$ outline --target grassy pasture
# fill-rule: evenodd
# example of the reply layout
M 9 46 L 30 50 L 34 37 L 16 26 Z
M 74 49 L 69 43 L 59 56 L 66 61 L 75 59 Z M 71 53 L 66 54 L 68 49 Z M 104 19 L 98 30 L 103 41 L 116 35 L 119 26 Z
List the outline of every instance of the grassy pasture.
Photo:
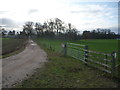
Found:
M 81 40 L 71 41 L 67 41 L 52 39 L 53 40 L 50 39 L 40 38 L 35 40 L 37 41 L 37 42 L 45 46 L 46 46 L 46 48 L 50 49 L 56 52 L 61 53 L 63 52 L 63 47 L 62 49 L 61 44 L 66 42 L 70 42 L 83 45 L 88 45 L 88 49 L 93 51 L 107 53 L 111 54 L 113 51 L 117 52 L 119 48 L 118 47 L 118 43 L 120 40 L 110 39 L 105 39 L 107 40 L 103 39 L 99 39 L 87 40 Z M 117 59 L 120 55 L 120 54 L 117 53 Z M 103 55 L 99 57 L 104 57 L 102 58 L 106 57 Z M 100 55 L 94 54 L 93 55 L 97 56 L 95 55 L 99 56 Z M 70 52 L 68 51 L 68 53 L 72 53 Z M 82 48 L 84 48 L 83 46 Z M 78 53 L 77 51 L 76 53 Z
M 92 40 L 81 40 L 73 41 L 73 43 L 83 44 L 84 45 L 88 45 L 89 49 L 95 51 L 101 52 L 110 53 L 113 51 L 118 51 L 118 40 L 110 39 L 105 39 L 107 40 L 103 39 L 98 40 L 100 39 L 94 39 Z
M 57 52 L 61 52 L 62 48 L 61 49 L 61 44 L 65 42 L 70 42 L 84 45 L 88 45 L 90 51 L 91 50 L 100 52 L 111 53 L 113 51 L 117 51 L 118 49 L 118 40 L 112 40 L 114 39 L 109 40 L 111 39 L 107 40 L 102 39 L 98 40 L 100 39 L 96 40 L 98 39 L 92 40 L 84 40 L 70 41 L 57 40 L 53 39 L 52 40 L 50 39 L 39 39 L 41 38 L 35 40 L 39 41 L 37 42 L 43 44 L 44 45 L 48 48 L 52 48 L 53 50 Z
M 85 45 L 89 46 L 88 47 L 88 50 L 92 50 L 93 51 L 107 53 L 111 54 L 113 51 L 118 52 L 119 46 L 118 44 L 120 40 L 110 39 L 105 39 L 107 40 L 103 39 L 94 39 L 92 40 L 85 40 L 71 41 L 74 43 Z M 96 60 L 96 61 L 100 61 L 102 63 L 108 63 L 108 65 L 109 65 L 113 64 L 110 62 L 102 61 L 102 57 L 104 59 L 107 57 L 105 55 L 93 53 L 89 53 L 89 55 L 93 55 L 95 57 L 89 57 L 89 59 Z M 116 57 L 117 62 L 116 65 L 119 65 L 120 64 L 120 60 L 118 60 L 119 56 L 120 58 L 120 53 L 117 53 L 117 58 Z M 107 56 L 108 61 L 109 60 L 112 60 L 112 57 L 111 56 Z M 99 58 L 96 58 L 97 57 Z
M 37 43 L 44 45 L 45 47 L 59 53 L 61 53 L 62 49 L 61 44 L 67 41 L 53 39 L 39 38 L 34 40 L 38 42 Z
M 44 38 L 40 39 L 41 38 L 35 40 L 37 41 L 37 42 L 43 45 L 47 48 L 52 50 L 58 53 L 63 53 L 63 47 L 62 49 L 61 44 L 66 42 L 70 42 L 83 45 L 88 45 L 89 50 L 95 51 L 98 52 L 108 53 L 110 54 L 114 51 L 118 51 L 118 40 L 110 39 L 112 40 L 108 39 L 104 40 L 105 39 L 99 39 L 89 40 L 85 40 L 69 41 L 58 40 L 52 39 L 53 40 L 49 39 L 44 39 L 46 38 L 42 39 Z M 106 64 L 106 63 L 111 66 L 112 64 L 112 62 L 108 62 L 102 59 L 105 59 L 106 57 L 105 55 L 93 53 L 90 53 L 88 54 L 93 56 L 91 58 L 89 55 L 89 59 L 96 60 L 94 61 L 99 61 L 101 63 Z M 73 49 L 74 50 L 67 49 L 67 54 L 69 54 L 69 56 L 73 56 L 72 55 L 76 57 L 83 57 L 84 59 L 84 52 L 81 52 L 77 50 Z M 93 66 L 95 65 L 96 67 L 96 65 L 102 68 L 105 68 L 100 65 L 95 63 L 89 63 L 92 64 Z M 119 59 L 118 61 L 118 56 L 119 56 L 117 53 L 117 61 L 116 65 L 119 65 L 120 63 Z M 112 57 L 111 56 L 107 56 L 107 57 L 108 60 L 112 60 Z M 84 48 L 83 46 L 82 48 Z
M 22 50 L 25 44 L 26 40 L 22 39 L 6 38 L 2 38 L 2 53 L 3 57 L 7 57 L 8 56 L 12 53 L 13 54 L 17 53 Z

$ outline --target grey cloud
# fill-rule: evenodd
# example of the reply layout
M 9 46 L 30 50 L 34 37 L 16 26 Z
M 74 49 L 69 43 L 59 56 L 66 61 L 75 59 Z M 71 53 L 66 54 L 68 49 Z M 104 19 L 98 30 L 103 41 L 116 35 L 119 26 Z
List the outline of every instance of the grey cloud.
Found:
M 3 26 L 9 27 L 13 26 L 15 24 L 14 21 L 8 18 L 0 18 L 0 25 L 5 25 Z
M 30 14 L 38 12 L 38 9 L 32 9 L 28 11 L 28 14 Z
M 71 11 L 71 13 L 87 13 L 85 12 L 94 13 L 98 13 L 102 11 L 100 10 L 80 10 L 78 11 Z
M 23 26 L 24 22 L 16 22 L 11 19 L 7 18 L 0 18 L 0 27 L 6 28 L 6 30 L 11 30 L 16 29 L 14 30 L 21 31 L 22 29 L 22 24 Z
M 112 30 L 111 31 L 116 33 L 117 35 L 119 33 L 120 35 L 119 29 L 118 31 L 118 27 L 112 27 L 108 28 Z

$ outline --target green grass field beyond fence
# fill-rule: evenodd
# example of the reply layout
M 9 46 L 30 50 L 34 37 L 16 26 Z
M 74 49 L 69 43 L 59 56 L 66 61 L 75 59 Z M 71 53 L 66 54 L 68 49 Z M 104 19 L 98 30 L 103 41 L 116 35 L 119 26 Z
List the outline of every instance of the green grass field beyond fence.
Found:
M 86 45 L 88 45 L 88 48 L 91 50 L 100 52 L 111 53 L 113 51 L 118 51 L 118 40 L 112 39 L 108 39 L 104 40 L 106 39 L 102 39 L 98 40 L 100 39 L 97 39 L 93 40 L 84 40 L 72 41 L 75 43 Z
M 62 43 L 69 42 L 76 43 L 77 44 L 88 45 L 88 49 L 93 51 L 107 53 L 111 54 L 113 51 L 118 51 L 118 40 L 112 39 L 105 39 L 107 40 L 103 39 L 99 39 L 87 40 L 81 40 L 71 41 L 67 41 L 52 39 L 38 38 L 37 39 L 36 38 L 37 42 L 43 45 L 47 48 L 59 53 L 63 53 L 63 48 L 61 46 Z M 117 59 L 119 55 L 118 54 L 117 52 Z M 69 53 L 74 53 L 72 52 L 66 52 Z M 117 64 L 118 62 L 120 60 L 117 60 Z M 105 57 L 104 55 L 103 57 Z
M 84 45 L 88 45 L 89 50 L 91 50 L 101 52 L 110 53 L 114 51 L 117 51 L 118 49 L 118 40 L 112 40 L 114 39 L 109 40 L 111 39 L 106 40 L 102 39 L 98 40 L 100 39 L 96 40 L 97 39 L 93 40 L 84 40 L 70 41 L 57 40 L 53 39 L 44 39 L 38 38 L 40 39 L 36 39 L 39 43 L 43 44 L 47 47 L 50 48 L 51 47 L 54 51 L 61 52 L 62 50 L 61 44 L 65 42 L 70 42 Z

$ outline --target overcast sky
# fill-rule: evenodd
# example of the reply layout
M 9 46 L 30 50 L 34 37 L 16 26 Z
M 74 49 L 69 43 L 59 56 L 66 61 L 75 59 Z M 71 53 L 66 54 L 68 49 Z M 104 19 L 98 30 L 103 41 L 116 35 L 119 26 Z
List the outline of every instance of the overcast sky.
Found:
M 3 25 L 11 28 L 17 30 L 21 30 L 23 24 L 27 21 L 41 22 L 42 23 L 48 19 L 52 18 L 56 18 L 56 17 L 60 19 L 66 23 L 72 23 L 77 29 L 81 31 L 86 30 L 91 30 L 97 28 L 109 28 L 116 32 L 117 32 L 118 22 L 118 0 L 99 0 L 102 2 L 100 2 L 96 0 L 74 0 L 2 0 L 0 3 L 1 3 L 0 8 L 0 25 Z

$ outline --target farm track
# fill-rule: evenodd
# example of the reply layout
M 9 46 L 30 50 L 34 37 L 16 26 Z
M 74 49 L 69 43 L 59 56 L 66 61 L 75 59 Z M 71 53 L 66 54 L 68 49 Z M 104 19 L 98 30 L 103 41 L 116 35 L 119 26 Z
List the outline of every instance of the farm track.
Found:
M 29 40 L 27 45 L 24 51 L 16 55 L 8 57 L 9 58 L 2 59 L 2 87 L 5 88 L 10 88 L 21 81 L 25 79 L 30 75 L 32 75 L 35 71 L 36 68 L 40 68 L 43 64 L 44 65 L 45 62 L 47 62 L 47 55 L 36 43 L 31 40 Z

